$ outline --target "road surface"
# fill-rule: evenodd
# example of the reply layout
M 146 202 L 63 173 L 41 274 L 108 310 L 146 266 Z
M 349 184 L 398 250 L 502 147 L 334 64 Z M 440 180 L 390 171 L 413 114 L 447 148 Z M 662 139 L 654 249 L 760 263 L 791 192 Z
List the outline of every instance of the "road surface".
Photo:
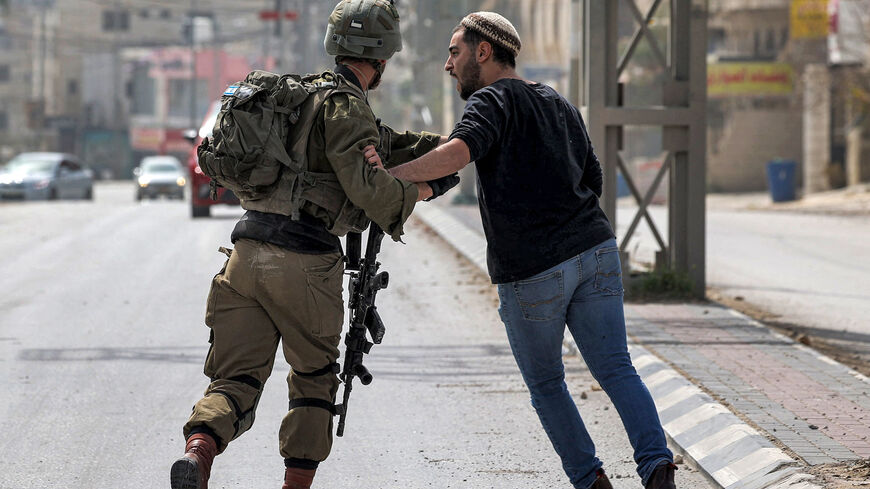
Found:
M 168 468 L 184 449 L 180 429 L 208 382 L 201 372 L 209 334 L 202 320 L 208 285 L 225 258 L 216 249 L 226 245 L 239 209 L 216 209 L 214 219 L 190 220 L 187 205 L 169 201 L 135 203 L 133 183 L 98 185 L 94 202 L 0 203 L 0 393 L 0 489 L 168 487 Z M 379 309 L 388 329 L 384 344 L 376 346 L 366 361 L 376 380 L 353 391 L 345 437 L 336 440 L 333 453 L 318 472 L 314 488 L 570 488 L 530 404 L 496 313 L 496 295 L 484 276 L 420 223 L 410 222 L 404 245 L 385 241 L 381 260 L 391 275 L 391 286 L 379 295 Z M 216 459 L 210 488 L 280 487 L 284 464 L 277 451 L 277 430 L 287 404 L 285 377 L 289 369 L 279 358 L 272 379 L 266 385 L 254 427 Z M 567 359 L 568 381 L 616 489 L 640 488 L 629 446 L 617 415 L 579 358 Z M 699 473 L 684 464 L 678 474 L 679 487 L 711 488 Z

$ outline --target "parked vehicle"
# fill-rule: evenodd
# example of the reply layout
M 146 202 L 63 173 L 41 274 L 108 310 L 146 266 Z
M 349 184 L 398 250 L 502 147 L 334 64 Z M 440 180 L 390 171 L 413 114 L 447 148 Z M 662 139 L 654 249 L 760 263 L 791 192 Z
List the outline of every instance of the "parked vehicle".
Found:
M 136 200 L 141 200 L 145 198 L 153 199 L 162 195 L 180 200 L 184 199 L 184 189 L 187 183 L 186 174 L 180 161 L 172 156 L 150 156 L 142 159 L 139 167 L 134 170 L 137 186 Z
M 22 200 L 93 199 L 93 176 L 91 171 L 83 166 L 75 156 L 63 153 L 43 152 L 21 153 L 0 169 L 0 200 Z
M 196 149 L 204 138 L 212 135 L 212 131 L 221 106 L 219 101 L 215 101 L 211 106 L 199 130 L 191 139 L 194 143 L 188 158 L 188 164 L 191 187 L 191 214 L 193 218 L 209 217 L 211 207 L 218 204 L 240 205 L 239 199 L 230 191 L 223 188 L 217 188 L 217 200 L 211 199 L 210 179 L 199 167 Z

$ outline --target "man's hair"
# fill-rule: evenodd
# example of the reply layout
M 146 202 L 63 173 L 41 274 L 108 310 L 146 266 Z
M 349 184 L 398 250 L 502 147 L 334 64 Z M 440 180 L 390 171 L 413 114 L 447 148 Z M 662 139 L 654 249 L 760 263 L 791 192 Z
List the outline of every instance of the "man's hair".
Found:
M 361 58 L 349 56 L 340 55 L 335 57 L 335 64 L 355 63 L 357 62 L 370 64 L 373 68 L 378 69 L 380 63 L 378 60 L 367 58 Z
M 454 28 L 453 33 L 463 30 L 463 40 L 473 51 L 483 41 L 487 42 L 492 46 L 493 52 L 493 59 L 501 65 L 516 68 L 516 58 L 510 51 L 491 39 L 473 30 L 466 28 L 464 25 L 460 24 Z

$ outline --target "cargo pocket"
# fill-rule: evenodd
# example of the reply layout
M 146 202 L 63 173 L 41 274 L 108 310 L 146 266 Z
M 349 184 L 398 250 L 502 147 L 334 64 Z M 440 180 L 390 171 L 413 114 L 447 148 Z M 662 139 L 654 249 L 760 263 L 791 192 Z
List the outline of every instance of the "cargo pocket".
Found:
M 619 295 L 623 294 L 623 285 L 621 275 L 621 266 L 619 258 L 619 249 L 616 247 L 600 248 L 595 252 L 597 267 L 594 284 L 594 289 L 604 295 Z
M 323 259 L 329 258 L 334 260 L 327 264 L 310 266 L 304 269 L 307 281 L 310 318 L 309 326 L 312 334 L 318 337 L 337 336 L 341 333 L 344 315 L 343 290 L 343 282 L 344 260 L 340 254 L 332 254 L 328 255 L 322 255 Z
M 214 357 L 214 331 L 211 329 L 209 339 L 209 347 L 204 365 L 203 372 L 208 378 L 213 379 L 215 378 L 216 374 L 215 362 Z
M 532 321 L 546 321 L 555 319 L 561 316 L 563 309 L 563 275 L 561 269 L 542 276 L 534 277 L 528 280 L 518 281 L 513 284 L 524 319 Z
M 215 308 L 217 297 L 218 287 L 219 289 L 218 281 L 221 280 L 226 272 L 229 261 L 233 250 L 220 247 L 218 251 L 224 254 L 228 257 L 225 261 L 220 271 L 213 277 L 209 293 L 207 297 L 207 301 L 205 319 L 205 324 L 210 327 L 213 327 L 214 323 Z

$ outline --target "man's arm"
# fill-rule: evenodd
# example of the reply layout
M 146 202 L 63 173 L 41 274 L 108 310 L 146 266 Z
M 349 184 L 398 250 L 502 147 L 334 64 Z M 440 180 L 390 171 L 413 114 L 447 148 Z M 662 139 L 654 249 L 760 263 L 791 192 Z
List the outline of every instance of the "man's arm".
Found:
M 466 143 L 460 139 L 456 138 L 444 143 L 422 156 L 412 161 L 388 170 L 393 176 L 402 180 L 413 182 L 425 182 L 456 173 L 467 165 L 471 160 L 470 151 Z
M 603 175 L 600 163 L 590 144 L 583 175 L 582 174 L 581 183 L 594 192 L 596 196 L 601 197 L 603 190 Z

